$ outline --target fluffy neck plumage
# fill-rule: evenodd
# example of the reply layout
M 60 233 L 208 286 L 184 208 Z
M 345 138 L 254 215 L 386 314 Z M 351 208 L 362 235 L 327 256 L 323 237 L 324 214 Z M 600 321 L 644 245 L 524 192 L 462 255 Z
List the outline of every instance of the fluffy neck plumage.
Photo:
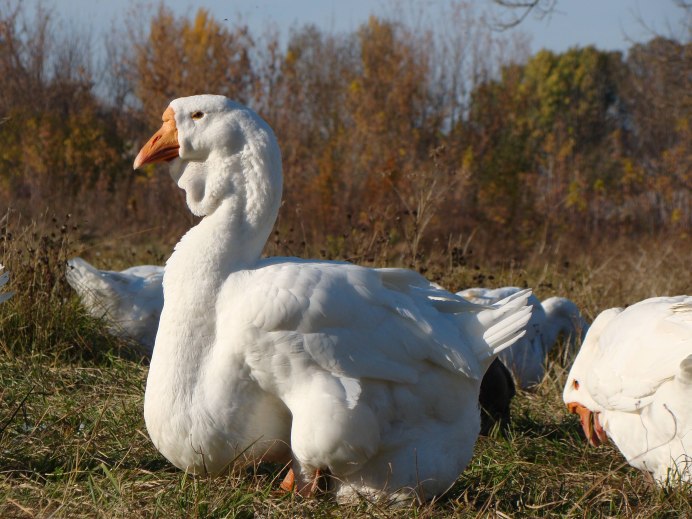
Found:
M 211 157 L 203 162 L 181 162 L 172 169 L 172 176 L 186 192 L 187 202 L 193 212 L 207 214 L 198 225 L 189 230 L 176 246 L 167 263 L 163 280 L 164 294 L 164 305 L 155 349 L 175 347 L 164 343 L 179 342 L 174 338 L 183 335 L 213 338 L 215 327 L 215 307 L 219 291 L 227 278 L 234 272 L 251 267 L 258 261 L 277 217 L 281 195 L 281 176 L 280 155 L 269 150 L 247 144 L 241 151 L 229 157 Z M 189 344 L 189 339 L 182 349 L 192 349 L 191 355 L 201 354 L 195 348 L 204 348 L 204 344 Z

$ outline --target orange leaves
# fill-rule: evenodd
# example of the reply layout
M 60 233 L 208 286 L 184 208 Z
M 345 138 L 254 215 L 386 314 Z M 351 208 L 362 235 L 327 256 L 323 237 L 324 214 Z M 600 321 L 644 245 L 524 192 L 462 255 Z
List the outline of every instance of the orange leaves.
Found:
M 253 78 L 249 55 L 253 43 L 245 27 L 237 26 L 231 30 L 220 24 L 203 9 L 199 9 L 193 20 L 177 18 L 162 3 L 151 21 L 149 35 L 140 35 L 131 28 L 130 33 L 134 39 L 130 60 L 131 79 L 136 94 L 149 117 L 157 120 L 163 107 L 173 98 L 188 95 L 211 92 L 226 95 L 240 101 L 248 101 Z
M 35 204 L 83 202 L 102 212 L 105 205 L 129 219 L 121 226 L 166 222 L 166 233 L 179 233 L 191 223 L 180 214 L 177 188 L 155 171 L 129 172 L 135 145 L 173 97 L 205 92 L 220 93 L 252 105 L 268 120 L 280 140 L 285 174 L 285 202 L 280 225 L 300 230 L 307 242 L 330 243 L 330 256 L 355 228 L 375 233 L 385 246 L 416 266 L 427 245 L 480 227 L 494 236 L 529 232 L 537 227 L 588 230 L 595 228 L 681 226 L 692 225 L 691 45 L 660 38 L 634 46 L 626 56 L 589 47 L 560 53 L 542 51 L 524 60 L 499 57 L 497 48 L 513 46 L 479 24 L 469 4 L 456 3 L 452 14 L 429 28 L 402 23 L 404 17 L 372 18 L 351 34 L 332 34 L 312 25 L 291 29 L 285 46 L 278 31 L 256 40 L 244 26 L 221 21 L 202 8 L 190 17 L 176 15 L 161 3 L 149 20 L 126 18 L 128 37 L 116 38 L 105 86 L 88 66 L 92 46 L 56 46 L 51 18 L 43 15 L 34 26 L 20 24 L 20 7 L 0 14 L 0 204 L 24 198 Z M 99 218 L 96 224 L 105 226 L 117 220 Z

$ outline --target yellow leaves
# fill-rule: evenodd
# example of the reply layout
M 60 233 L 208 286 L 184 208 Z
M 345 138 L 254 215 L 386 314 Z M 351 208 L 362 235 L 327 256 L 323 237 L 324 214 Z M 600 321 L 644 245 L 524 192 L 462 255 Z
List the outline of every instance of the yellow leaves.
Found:
M 200 60 L 219 59 L 219 55 L 228 44 L 230 34 L 217 23 L 204 8 L 199 8 L 192 24 L 187 19 L 182 22 L 181 32 L 182 34 L 182 46 L 183 52 L 189 63 L 189 59 Z
M 473 147 L 467 146 L 462 156 L 460 169 L 463 177 L 469 176 L 471 171 L 474 165 L 474 152 Z
M 199 9 L 193 19 L 175 18 L 169 9 L 162 4 L 152 21 L 150 33 L 133 45 L 133 55 L 131 59 L 133 67 L 132 81 L 135 87 L 135 91 L 152 121 L 159 119 L 161 110 L 172 98 L 199 93 L 212 92 L 229 96 L 242 102 L 246 100 L 253 81 L 249 58 L 249 50 L 253 44 L 244 27 L 239 26 L 231 30 L 221 25 L 204 9 Z
M 287 52 L 286 53 L 285 60 L 285 64 L 289 66 L 291 66 L 295 64 L 298 58 L 298 54 L 292 49 L 289 48 Z
M 219 25 L 209 14 L 207 10 L 203 8 L 199 8 L 192 26 L 186 23 L 184 26 L 183 34 L 194 36 L 203 45 L 208 43 L 210 36 L 218 33 L 221 29 Z
M 642 167 L 638 165 L 635 165 L 634 161 L 630 158 L 627 157 L 622 159 L 621 164 L 621 174 L 620 181 L 623 187 L 631 190 L 639 187 L 643 187 L 644 181 L 644 172 Z
M 135 182 L 138 184 L 144 184 L 149 182 L 157 173 L 156 166 L 153 164 L 147 164 L 140 167 L 135 173 Z
M 350 82 L 349 87 L 349 92 L 352 94 L 356 95 L 360 93 L 362 91 L 363 87 L 361 80 L 357 79 L 355 79 Z
M 588 206 L 582 183 L 578 180 L 574 179 L 569 185 L 565 205 L 569 208 L 574 208 L 580 212 L 584 212 Z
M 690 125 L 690 121 L 688 117 L 680 117 L 676 119 L 675 126 L 675 131 L 679 133 L 688 134 L 689 137 Z
M 594 192 L 600 195 L 604 195 L 606 191 L 606 185 L 604 180 L 599 178 L 594 181 L 593 188 Z

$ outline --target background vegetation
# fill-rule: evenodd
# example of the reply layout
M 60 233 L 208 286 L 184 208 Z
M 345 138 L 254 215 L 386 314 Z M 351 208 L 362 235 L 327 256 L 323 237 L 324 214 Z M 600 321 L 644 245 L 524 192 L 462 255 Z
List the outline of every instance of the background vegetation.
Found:
M 690 293 L 692 154 L 692 32 L 677 38 L 655 36 L 622 54 L 589 47 L 530 55 L 522 41 L 488 29 L 475 9 L 460 1 L 429 23 L 411 23 L 403 14 L 371 19 L 352 34 L 331 34 L 312 26 L 294 27 L 286 37 L 270 29 L 261 35 L 201 10 L 191 17 L 178 17 L 161 5 L 117 23 L 104 47 L 80 31 L 65 31 L 53 11 L 26 11 L 19 2 L 0 1 L 0 204 L 0 261 L 10 268 L 15 296 L 0 309 L 0 517 L 137 516 L 396 516 L 396 512 L 368 504 L 341 510 L 328 500 L 306 501 L 273 493 L 281 468 L 271 467 L 218 479 L 192 478 L 172 468 L 149 444 L 141 414 L 146 365 L 128 345 L 107 335 L 100 322 L 87 317 L 64 282 L 65 259 L 80 254 L 101 268 L 123 268 L 140 263 L 164 263 L 173 245 L 194 222 L 177 188 L 160 169 L 131 172 L 134 155 L 155 129 L 168 102 L 177 96 L 209 92 L 222 93 L 254 107 L 274 128 L 282 148 L 285 178 L 284 205 L 266 253 L 344 259 L 364 264 L 412 266 L 452 290 L 473 286 L 531 285 L 541 298 L 559 294 L 574 299 L 590 320 L 602 310 L 656 295 Z M 549 373 L 537 393 L 518 395 L 510 435 L 480 440 L 472 465 L 442 501 L 415 507 L 411 513 L 422 517 L 487 515 L 692 516 L 687 489 L 659 490 L 642 474 L 628 467 L 613 447 L 590 449 L 582 440 L 576 420 L 566 415 L 560 393 L 573 352 L 561 350 L 552 355 Z
M 56 214 L 69 213 L 83 224 L 83 232 L 102 237 L 138 233 L 139 241 L 175 240 L 191 225 L 176 189 L 160 171 L 131 172 L 130 165 L 141 143 L 158 127 L 161 115 L 171 98 L 214 91 L 253 106 L 275 129 L 283 149 L 286 191 L 279 230 L 299 229 L 307 244 L 329 244 L 327 254 L 341 253 L 344 229 L 365 226 L 392 245 L 391 256 L 412 253 L 404 245 L 412 235 L 423 235 L 421 252 L 435 247 L 445 252 L 450 238 L 473 233 L 479 241 L 496 240 L 504 250 L 535 242 L 537 233 L 547 237 L 568 236 L 582 239 L 686 232 L 691 225 L 692 43 L 659 36 L 631 47 L 625 55 L 589 47 L 528 55 L 522 42 L 490 30 L 468 4 L 453 4 L 427 31 L 398 19 L 371 19 L 352 34 L 329 34 L 313 26 L 294 27 L 284 42 L 278 33 L 250 34 L 245 26 L 217 20 L 201 8 L 192 18 L 178 18 L 164 6 L 152 7 L 148 23 L 140 10 L 114 27 L 105 49 L 78 31 L 61 31 L 54 12 L 26 12 L 18 2 L 3 2 L 0 12 L 0 141 L 0 203 L 32 220 L 47 210 Z

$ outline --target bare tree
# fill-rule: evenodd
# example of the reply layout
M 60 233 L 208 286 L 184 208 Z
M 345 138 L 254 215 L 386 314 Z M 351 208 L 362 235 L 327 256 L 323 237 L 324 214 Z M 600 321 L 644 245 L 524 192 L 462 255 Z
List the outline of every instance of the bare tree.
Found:
M 532 12 L 540 19 L 550 15 L 554 10 L 558 0 L 493 0 L 493 2 L 505 10 L 502 14 L 497 13 L 493 25 L 495 29 L 504 30 L 515 27 L 524 21 L 528 15 Z

